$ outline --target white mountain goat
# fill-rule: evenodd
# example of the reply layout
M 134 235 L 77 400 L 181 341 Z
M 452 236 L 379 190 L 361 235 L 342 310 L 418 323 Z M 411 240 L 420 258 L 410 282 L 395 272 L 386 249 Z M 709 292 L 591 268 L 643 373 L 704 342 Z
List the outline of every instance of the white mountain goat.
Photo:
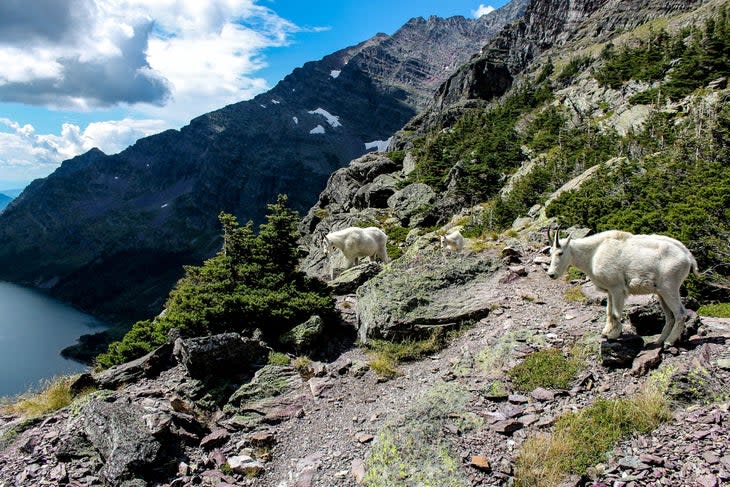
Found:
M 559 229 L 552 238 L 548 228 L 548 238 L 551 242 L 551 262 L 547 273 L 552 278 L 558 278 L 572 265 L 584 272 L 598 288 L 607 293 L 607 322 L 601 334 L 610 339 L 616 339 L 621 333 L 621 319 L 625 298 L 630 294 L 656 294 L 667 319 L 656 344 L 673 345 L 683 334 L 686 311 L 680 299 L 680 287 L 691 270 L 698 275 L 697 261 L 682 243 L 669 237 L 658 235 L 636 235 L 620 231 L 607 231 L 583 238 L 574 238 L 559 239 Z
M 458 229 L 446 235 L 442 235 L 440 239 L 442 249 L 446 249 L 450 251 L 459 252 L 463 250 L 464 246 L 464 238 L 461 234 Z
M 356 265 L 361 257 L 370 257 L 371 263 L 377 255 L 385 263 L 389 262 L 386 248 L 387 236 L 383 231 L 376 227 L 369 227 L 365 228 L 355 227 L 349 227 L 344 229 L 328 233 L 325 237 L 324 242 L 324 248 L 325 254 L 328 254 L 336 249 L 340 249 L 347 260 L 347 264 L 346 269 Z M 330 273 L 331 278 L 334 279 L 334 266 L 331 266 Z

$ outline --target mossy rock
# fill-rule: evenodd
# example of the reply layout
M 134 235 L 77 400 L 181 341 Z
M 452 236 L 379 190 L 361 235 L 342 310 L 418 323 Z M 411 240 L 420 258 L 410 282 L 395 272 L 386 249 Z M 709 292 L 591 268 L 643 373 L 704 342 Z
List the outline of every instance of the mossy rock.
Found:
M 708 404 L 719 401 L 727 400 L 730 396 L 728 385 L 710 369 L 697 364 L 683 370 L 675 371 L 669 378 L 667 390 L 667 395 L 671 400 L 681 404 Z
M 224 410 L 230 412 L 236 412 L 239 408 L 251 403 L 281 395 L 300 386 L 302 382 L 300 375 L 292 366 L 266 365 L 258 371 L 250 382 L 243 385 L 235 392 L 231 396 Z
M 499 263 L 482 255 L 464 255 L 457 258 L 448 258 L 424 236 L 420 239 L 399 259 L 394 261 L 379 274 L 358 288 L 358 336 L 363 343 L 372 338 L 378 338 L 402 340 L 427 336 L 431 328 L 456 325 L 467 321 L 480 319 L 488 315 L 492 302 L 487 290 L 491 277 L 498 268 Z
M 280 337 L 279 340 L 284 346 L 289 347 L 299 353 L 315 348 L 318 342 L 322 337 L 324 329 L 324 323 L 321 317 L 317 315 L 314 315 L 305 322 L 295 327 Z

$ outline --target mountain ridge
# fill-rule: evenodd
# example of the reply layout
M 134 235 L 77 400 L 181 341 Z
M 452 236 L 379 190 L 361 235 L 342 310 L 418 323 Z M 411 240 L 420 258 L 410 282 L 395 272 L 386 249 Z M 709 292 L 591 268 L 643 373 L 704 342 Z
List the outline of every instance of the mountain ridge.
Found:
M 459 64 L 524 8 L 525 0 L 516 1 L 502 11 L 474 20 L 458 18 L 412 20 L 391 36 L 378 36 L 295 69 L 268 92 L 195 118 L 186 126 L 144 138 L 120 153 L 108 156 L 94 150 L 63 163 L 53 176 L 34 182 L 0 218 L 0 278 L 45 288 L 52 294 L 90 312 L 115 321 L 144 318 L 159 311 L 167 291 L 179 275 L 182 263 L 195 263 L 214 252 L 220 244 L 216 215 L 221 211 L 231 212 L 243 220 L 262 221 L 266 204 L 279 193 L 288 193 L 290 203 L 300 211 L 310 207 L 332 171 L 365 152 L 367 143 L 386 140 L 428 102 L 439 80 L 450 74 L 445 67 Z

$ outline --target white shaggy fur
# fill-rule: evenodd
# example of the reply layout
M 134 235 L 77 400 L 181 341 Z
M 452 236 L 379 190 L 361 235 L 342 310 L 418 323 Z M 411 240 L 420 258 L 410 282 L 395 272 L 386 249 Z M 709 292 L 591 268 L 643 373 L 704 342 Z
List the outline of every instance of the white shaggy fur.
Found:
M 376 255 L 385 263 L 389 262 L 386 248 L 387 236 L 383 231 L 376 227 L 369 227 L 365 228 L 355 227 L 349 227 L 344 229 L 329 233 L 325 236 L 324 245 L 325 254 L 328 254 L 336 249 L 340 249 L 347 260 L 347 264 L 346 269 L 356 265 L 361 257 L 369 257 L 372 262 Z M 334 279 L 334 268 L 332 265 L 330 275 Z
M 621 333 L 621 319 L 625 298 L 630 294 L 657 294 L 666 318 L 665 324 L 656 343 L 672 345 L 680 338 L 684 330 L 686 311 L 680 299 L 680 286 L 691 271 L 698 273 L 696 261 L 690 252 L 681 242 L 669 237 L 658 235 L 639 235 L 613 230 L 582 238 L 560 240 L 556 231 L 552 241 L 550 266 L 547 273 L 552 278 L 560 277 L 571 264 L 584 272 L 597 287 L 608 294 L 607 307 L 607 322 L 602 334 L 609 339 L 616 339 Z
M 459 252 L 463 250 L 464 246 L 464 238 L 461 234 L 458 229 L 446 235 L 442 235 L 440 239 L 442 249 L 446 249 L 450 251 Z

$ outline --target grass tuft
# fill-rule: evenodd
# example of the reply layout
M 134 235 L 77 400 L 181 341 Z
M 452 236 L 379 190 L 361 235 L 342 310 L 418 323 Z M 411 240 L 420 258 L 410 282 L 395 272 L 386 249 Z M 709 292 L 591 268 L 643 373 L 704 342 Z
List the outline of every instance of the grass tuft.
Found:
M 12 400 L 7 404 L 0 407 L 0 412 L 19 415 L 28 418 L 33 418 L 45 415 L 67 406 L 72 402 L 73 398 L 70 388 L 72 381 L 72 377 L 57 377 L 44 382 L 41 392 L 36 393 L 30 392 L 21 395 Z
M 268 365 L 275 365 L 286 366 L 290 364 L 290 359 L 285 353 L 270 351 L 268 357 Z
M 460 333 L 461 327 L 448 330 L 441 328 L 435 328 L 428 338 L 420 340 L 411 339 L 397 342 L 384 340 L 369 340 L 364 346 L 370 353 L 369 365 L 380 377 L 391 378 L 399 375 L 397 367 L 399 363 L 422 359 L 440 351 L 453 339 Z
M 567 414 L 558 419 L 551 434 L 539 434 L 531 437 L 526 440 L 516 460 L 516 487 L 545 487 L 557 485 L 568 474 L 584 474 L 588 468 L 606 460 L 607 454 L 620 439 L 634 433 L 646 433 L 672 418 L 662 387 L 649 387 L 635 397 L 610 400 L 601 398 L 581 411 Z
M 564 297 L 567 301 L 572 302 L 578 302 L 583 303 L 587 302 L 587 297 L 583 292 L 581 286 L 573 286 L 565 291 Z
M 575 376 L 581 364 L 578 359 L 564 357 L 561 351 L 557 349 L 551 348 L 531 353 L 519 364 L 511 369 L 508 373 L 516 389 L 525 392 L 531 391 L 538 387 L 566 389 Z
M 730 303 L 717 303 L 713 304 L 708 304 L 701 306 L 698 310 L 698 314 L 701 316 L 713 317 L 724 318 L 730 318 Z

